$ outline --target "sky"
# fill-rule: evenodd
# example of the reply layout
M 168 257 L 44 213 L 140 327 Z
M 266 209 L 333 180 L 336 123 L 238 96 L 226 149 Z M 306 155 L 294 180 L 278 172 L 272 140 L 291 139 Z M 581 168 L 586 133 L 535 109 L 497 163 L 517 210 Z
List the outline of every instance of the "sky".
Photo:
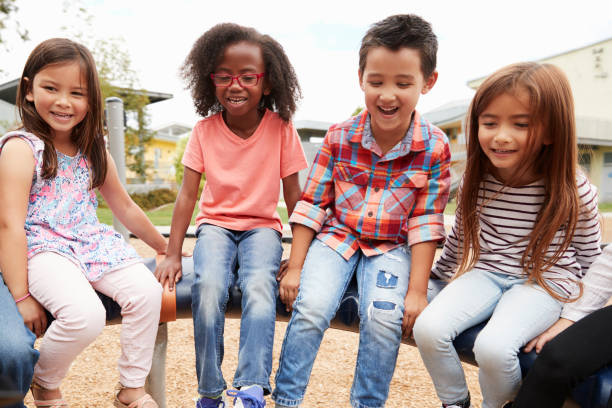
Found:
M 130 56 L 132 69 L 137 73 L 138 85 L 147 90 L 172 94 L 172 99 L 151 105 L 149 109 L 152 128 L 176 122 L 192 127 L 198 119 L 189 93 L 178 72 L 196 39 L 218 22 L 232 22 L 252 27 L 275 38 L 284 48 L 297 73 L 303 96 L 293 120 L 310 120 L 334 123 L 347 119 L 357 107 L 364 106 L 363 94 L 359 87 L 357 71 L 360 41 L 371 24 L 393 14 L 414 13 L 430 22 L 439 40 L 438 65 L 439 78 L 431 92 L 421 97 L 416 109 L 425 113 L 447 103 L 471 98 L 474 92 L 465 85 L 470 80 L 484 76 L 503 66 L 514 62 L 540 59 L 604 40 L 612 37 L 612 2 L 608 0 L 558 1 L 533 0 L 483 1 L 429 0 L 345 1 L 341 0 L 271 1 L 176 0 L 168 1 L 146 0 L 17 0 L 18 12 L 3 35 L 6 42 L 4 49 L 0 49 L 0 83 L 18 78 L 29 53 L 39 42 L 52 37 L 73 37 L 76 32 L 83 33 L 84 42 L 115 37 Z M 16 23 L 28 30 L 30 40 L 25 42 L 10 32 Z M 88 22 L 78 17 L 77 8 L 83 5 L 92 19 Z

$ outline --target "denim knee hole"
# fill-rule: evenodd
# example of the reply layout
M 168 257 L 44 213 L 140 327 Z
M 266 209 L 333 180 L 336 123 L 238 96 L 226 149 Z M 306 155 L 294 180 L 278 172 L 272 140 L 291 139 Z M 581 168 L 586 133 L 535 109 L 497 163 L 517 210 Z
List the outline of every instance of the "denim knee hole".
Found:
M 377 277 L 377 281 L 376 286 L 380 288 L 387 288 L 392 289 L 397 286 L 398 278 L 397 276 L 391 273 L 387 272 L 383 270 L 379 270 Z

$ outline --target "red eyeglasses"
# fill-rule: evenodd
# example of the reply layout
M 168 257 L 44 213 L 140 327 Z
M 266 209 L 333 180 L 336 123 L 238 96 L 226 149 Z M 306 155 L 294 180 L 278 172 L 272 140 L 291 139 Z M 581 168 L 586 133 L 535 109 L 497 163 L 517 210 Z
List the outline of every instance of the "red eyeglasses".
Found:
M 256 74 L 252 73 L 247 73 L 234 76 L 227 74 L 210 74 L 212 80 L 216 87 L 228 87 L 232 85 L 235 79 L 241 87 L 252 87 L 257 85 L 259 81 L 266 73 L 260 73 Z

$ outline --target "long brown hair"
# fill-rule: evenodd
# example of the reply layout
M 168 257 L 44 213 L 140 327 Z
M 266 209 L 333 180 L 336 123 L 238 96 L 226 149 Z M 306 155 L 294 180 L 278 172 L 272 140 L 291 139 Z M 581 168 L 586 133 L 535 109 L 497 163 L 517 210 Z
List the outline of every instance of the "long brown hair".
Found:
M 521 264 L 530 281 L 534 281 L 544 288 L 556 299 L 565 300 L 549 287 L 542 275 L 556 263 L 569 246 L 575 231 L 580 208 L 580 203 L 576 180 L 577 152 L 573 98 L 569 83 L 564 73 L 554 65 L 529 62 L 513 64 L 500 69 L 487 78 L 478 89 L 469 108 L 466 127 L 467 141 L 467 165 L 459 197 L 458 214 L 461 218 L 460 232 L 463 236 L 463 245 L 459 248 L 461 261 L 457 275 L 473 268 L 480 256 L 479 233 L 479 216 L 481 209 L 486 203 L 478 204 L 478 191 L 487 173 L 495 173 L 493 166 L 481 148 L 478 139 L 479 117 L 494 99 L 504 93 L 514 94 L 525 91 L 529 99 L 529 124 L 528 139 L 532 148 L 522 159 L 521 166 L 525 171 L 531 167 L 537 175 L 541 175 L 545 183 L 545 199 L 539 212 L 533 229 L 528 236 L 528 245 L 521 259 Z M 564 230 L 562 241 L 551 258 L 545 256 L 558 230 Z M 515 179 L 519 180 L 522 174 L 516 174 Z M 552 143 L 542 145 L 545 140 Z M 505 182 L 512 185 L 512 180 Z
M 18 87 L 16 104 L 25 130 L 34 134 L 42 140 L 45 146 L 43 154 L 42 177 L 47 178 L 55 177 L 57 170 L 57 155 L 53 143 L 53 138 L 51 128 L 41 117 L 36 110 L 33 102 L 27 101 L 26 96 L 31 88 L 36 74 L 49 65 L 54 64 L 63 64 L 75 61 L 79 63 L 83 71 L 87 83 L 88 111 L 84 119 L 72 129 L 71 140 L 86 157 L 89 163 L 92 174 L 91 188 L 99 187 L 104 183 L 107 169 L 107 160 L 103 130 L 103 104 L 95 62 L 89 50 L 84 46 L 68 39 L 58 38 L 53 38 L 40 43 L 31 53 L 26 62 Z

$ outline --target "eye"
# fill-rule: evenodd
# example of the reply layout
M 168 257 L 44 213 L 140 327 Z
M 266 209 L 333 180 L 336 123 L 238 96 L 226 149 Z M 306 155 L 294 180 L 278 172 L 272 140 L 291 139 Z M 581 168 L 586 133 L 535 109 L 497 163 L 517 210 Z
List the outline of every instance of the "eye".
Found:
M 55 87 L 48 85 L 47 86 L 43 86 L 43 89 L 45 89 L 49 91 L 55 91 L 56 89 Z
M 405 82 L 399 82 L 401 83 L 397 83 L 397 86 L 401 88 L 407 88 L 412 86 L 414 84 Z
M 240 76 L 240 80 L 242 84 L 247 85 L 254 85 L 257 81 L 257 76 L 252 74 L 244 74 Z
M 525 122 L 519 122 L 515 123 L 515 126 L 521 129 L 527 129 L 529 126 L 529 124 Z
M 231 82 L 232 78 L 231 76 L 227 75 L 214 75 L 214 77 L 213 79 L 216 84 L 227 84 Z
M 378 87 L 382 85 L 382 81 L 368 81 L 369 84 L 374 87 Z
M 479 122 L 479 125 L 484 127 L 489 128 L 496 126 L 497 123 L 493 121 L 483 121 Z
M 81 97 L 85 95 L 85 93 L 80 91 L 73 91 L 72 94 L 73 95 Z

